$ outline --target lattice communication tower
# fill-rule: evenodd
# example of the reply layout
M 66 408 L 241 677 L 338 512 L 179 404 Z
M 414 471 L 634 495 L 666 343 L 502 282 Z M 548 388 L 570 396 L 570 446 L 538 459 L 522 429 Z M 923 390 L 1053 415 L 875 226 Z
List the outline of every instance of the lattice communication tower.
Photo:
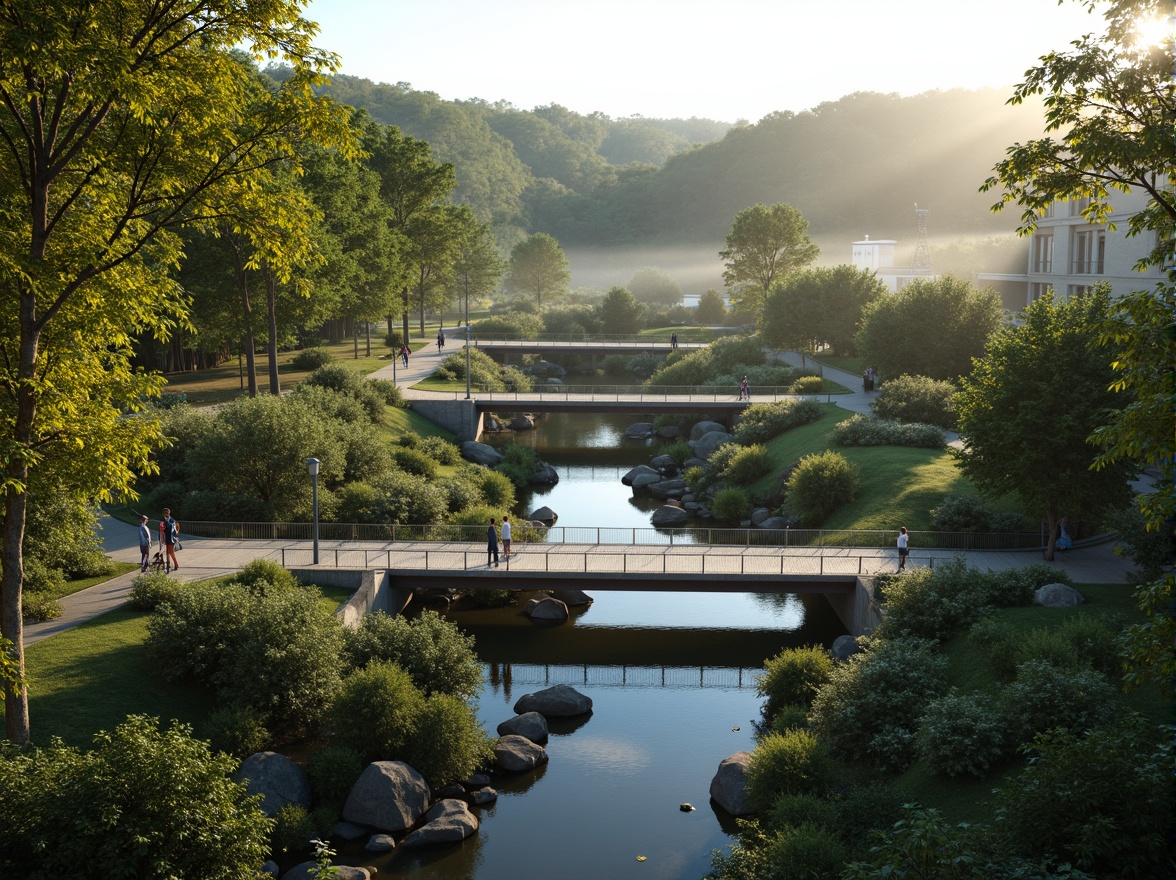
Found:
M 918 223 L 918 236 L 912 273 L 920 275 L 932 275 L 931 259 L 927 239 L 927 223 L 930 212 L 928 209 L 919 209 L 916 202 L 916 212 Z

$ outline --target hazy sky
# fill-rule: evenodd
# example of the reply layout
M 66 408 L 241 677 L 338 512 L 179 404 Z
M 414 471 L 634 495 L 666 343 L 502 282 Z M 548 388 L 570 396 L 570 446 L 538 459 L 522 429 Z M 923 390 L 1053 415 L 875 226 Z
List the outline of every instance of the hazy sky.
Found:
M 951 0 L 672 0 L 597 0 L 593 3 L 541 0 L 312 0 L 305 15 L 322 26 L 317 44 L 342 56 L 342 72 L 387 83 L 405 82 L 448 99 L 506 100 L 522 110 L 556 102 L 580 113 L 600 111 L 612 117 L 706 117 L 727 122 L 742 118 L 753 122 L 776 110 L 802 110 L 857 90 L 916 94 L 928 90 L 1013 85 L 1038 57 L 1086 32 L 1103 30 L 1101 17 L 1088 14 L 1076 0 Z

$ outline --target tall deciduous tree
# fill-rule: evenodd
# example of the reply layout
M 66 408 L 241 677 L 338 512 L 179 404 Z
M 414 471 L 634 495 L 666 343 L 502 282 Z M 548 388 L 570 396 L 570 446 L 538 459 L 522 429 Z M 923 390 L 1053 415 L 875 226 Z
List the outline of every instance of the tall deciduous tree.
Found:
M 901 375 L 923 375 L 938 379 L 954 379 L 969 372 L 973 358 L 981 356 L 989 339 L 1000 325 L 1002 312 L 999 297 L 993 290 L 981 290 L 961 279 L 945 276 L 937 279 L 917 279 L 893 295 L 874 300 L 863 308 L 862 319 L 856 338 L 857 348 L 870 364 L 876 367 L 884 379 Z
M 187 224 L 211 224 L 260 171 L 298 161 L 288 144 L 300 131 L 328 123 L 339 115 L 333 104 L 313 98 L 316 71 L 334 62 L 311 46 L 314 27 L 300 17 L 300 4 L 291 0 L 229 3 L 187 0 L 163 4 L 63 4 L 13 0 L 0 7 L 0 234 L 0 364 L 4 517 L 0 633 L 14 643 L 15 660 L 23 664 L 22 546 L 29 475 L 52 449 L 68 449 L 73 467 L 63 473 L 61 491 L 108 499 L 151 466 L 148 455 L 159 439 L 158 423 L 149 418 L 122 418 L 160 388 L 159 381 L 130 370 L 132 336 L 146 330 L 165 337 L 186 310 L 167 274 L 181 255 L 176 229 Z M 234 52 L 242 44 L 258 54 L 283 54 L 296 64 L 293 77 L 263 99 L 249 100 L 256 72 Z M 21 744 L 29 739 L 27 698 L 5 688 L 6 735 Z
M 496 288 L 506 269 L 507 263 L 499 253 L 493 234 L 487 225 L 480 223 L 466 229 L 466 233 L 458 242 L 453 265 L 453 276 L 451 286 L 453 294 L 462 297 L 467 308 L 462 321 L 468 321 L 468 303 L 471 297 L 485 296 Z
M 669 273 L 657 267 L 647 266 L 637 270 L 632 277 L 628 288 L 638 302 L 661 305 L 675 305 L 681 302 L 682 292 L 680 283 Z
M 873 272 L 848 265 L 840 265 L 836 267 L 811 269 L 792 274 L 770 290 L 765 308 L 762 337 L 767 344 L 791 348 L 829 347 L 835 354 L 856 355 L 855 338 L 864 307 L 886 295 L 886 286 Z
M 757 204 L 738 213 L 726 238 L 726 248 L 718 254 L 725 260 L 724 282 L 732 291 L 732 307 L 753 318 L 758 326 L 762 320 L 765 299 L 773 284 L 788 274 L 809 264 L 819 255 L 819 249 L 807 235 L 808 223 L 797 209 L 787 204 L 780 203 L 769 207 Z
M 1046 558 L 1053 559 L 1057 526 L 1062 516 L 1096 515 L 1109 508 L 1122 506 L 1130 496 L 1127 481 L 1129 468 L 1122 464 L 1091 470 L 1097 452 L 1086 439 L 1123 402 L 1112 389 L 1114 350 L 1100 341 L 1100 330 L 1111 309 L 1105 292 L 1100 290 L 1059 303 L 1049 294 L 1032 303 L 1025 312 L 1023 326 L 1004 328 L 993 338 L 957 396 L 958 426 L 964 445 L 957 457 L 960 468 L 986 495 L 1012 494 L 1020 499 L 1028 513 L 1041 515 L 1050 527 Z
M 725 320 L 727 313 L 726 304 L 721 294 L 716 289 L 708 289 L 700 297 L 695 317 L 697 323 L 705 325 L 720 324 Z
M 550 299 L 566 293 L 570 283 L 570 272 L 565 254 L 556 239 L 545 233 L 537 233 L 519 242 L 512 248 L 507 275 L 504 282 L 506 288 L 512 292 L 534 294 L 538 306 L 542 308 L 544 295 Z
M 478 223 L 468 206 L 440 205 L 420 213 L 409 222 L 407 229 L 407 244 L 405 255 L 410 268 L 414 298 L 418 309 L 420 333 L 424 336 L 426 310 L 441 310 L 451 298 L 454 267 L 461 241 L 470 234 Z
M 617 335 L 632 334 L 640 327 L 647 308 L 637 301 L 633 294 L 624 287 L 616 286 L 609 290 L 600 306 L 600 316 L 603 333 Z

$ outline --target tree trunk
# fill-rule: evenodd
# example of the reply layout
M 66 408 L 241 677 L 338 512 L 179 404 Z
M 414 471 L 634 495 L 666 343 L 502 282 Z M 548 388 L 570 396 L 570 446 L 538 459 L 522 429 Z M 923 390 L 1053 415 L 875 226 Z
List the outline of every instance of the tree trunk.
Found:
M 366 349 L 366 357 L 371 357 L 371 325 L 370 321 L 365 321 Z
M 353 344 L 353 359 L 358 359 L 358 324 L 353 322 L 352 328 Z
M 246 275 L 244 266 L 238 246 L 230 233 L 223 236 L 234 256 L 234 270 L 242 302 L 243 327 L 242 350 L 245 355 L 248 392 L 249 398 L 256 398 L 258 393 L 255 359 L 255 346 L 252 331 L 251 309 Z
M 410 301 L 409 297 L 410 293 L 409 288 L 405 287 L 402 293 L 403 306 L 402 323 L 403 337 L 402 344 L 407 346 L 409 338 L 409 325 Z
M 276 396 L 280 396 L 280 380 L 278 370 L 278 339 L 276 317 L 276 294 L 277 280 L 269 268 L 268 263 L 263 262 L 263 272 L 266 285 L 267 297 L 267 306 L 269 377 L 270 393 Z

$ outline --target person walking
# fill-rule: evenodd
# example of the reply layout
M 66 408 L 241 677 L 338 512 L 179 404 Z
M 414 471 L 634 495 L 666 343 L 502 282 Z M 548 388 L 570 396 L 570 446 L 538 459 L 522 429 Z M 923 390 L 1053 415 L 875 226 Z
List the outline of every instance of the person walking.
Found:
M 403 367 L 407 368 L 409 359 L 409 354 L 410 352 L 407 344 L 402 346 L 400 354 L 402 359 Z
M 151 550 L 151 531 L 148 525 L 149 519 L 147 515 L 141 515 L 141 519 L 138 531 L 139 535 L 139 547 L 141 554 L 141 572 L 146 573 L 149 566 Z
M 512 527 L 507 516 L 504 515 L 501 525 L 501 533 L 504 557 L 509 558 L 511 554 L 511 535 Z
M 496 520 L 491 517 L 487 534 L 488 568 L 492 566 L 499 567 L 498 537 L 495 525 Z
M 897 544 L 899 559 L 898 571 L 905 570 L 905 566 L 906 560 L 909 554 L 909 535 L 906 527 L 901 527 L 900 533 L 897 540 Z
M 159 528 L 160 534 L 160 545 L 165 554 L 165 573 L 169 573 L 173 568 L 178 571 L 180 567 L 176 555 L 176 545 L 178 541 L 179 525 L 171 516 L 170 508 L 164 508 Z
M 676 333 L 671 333 L 671 346 L 672 350 L 676 350 L 678 347 L 678 337 Z
M 739 395 L 739 400 L 750 400 L 748 381 L 747 376 L 744 375 L 741 381 Z
M 439 352 L 444 348 L 445 340 L 443 333 L 439 329 L 437 337 L 437 348 Z

